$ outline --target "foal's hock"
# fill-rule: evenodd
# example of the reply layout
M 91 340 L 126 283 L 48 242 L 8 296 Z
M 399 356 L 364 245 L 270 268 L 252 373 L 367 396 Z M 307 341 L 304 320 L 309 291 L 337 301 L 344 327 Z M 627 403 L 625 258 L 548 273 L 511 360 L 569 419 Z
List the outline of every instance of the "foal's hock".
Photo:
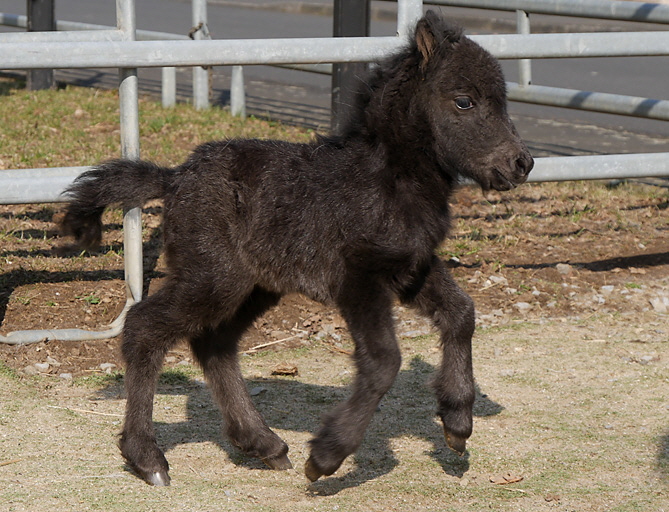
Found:
M 101 212 L 112 203 L 134 208 L 155 197 L 164 199 L 164 243 L 169 274 L 165 286 L 128 310 L 121 346 L 126 363 L 127 410 L 119 448 L 128 463 L 147 483 L 169 485 L 168 464 L 153 435 L 152 408 L 156 381 L 166 352 L 182 338 L 188 340 L 223 414 L 227 435 L 236 446 L 276 469 L 291 468 L 287 445 L 270 429 L 252 403 L 238 366 L 237 345 L 245 330 L 285 293 L 297 293 L 338 306 L 354 340 L 357 374 L 349 399 L 326 415 L 312 441 L 305 472 L 310 481 L 334 473 L 346 457 L 357 449 L 381 398 L 392 385 L 402 361 L 393 329 L 391 306 L 395 298 L 433 319 L 440 333 L 443 358 L 433 383 L 447 444 L 462 454 L 472 430 L 472 406 L 475 398 L 471 355 L 474 309 L 472 301 L 455 283 L 434 251 L 446 235 L 449 223 L 448 200 L 460 177 L 474 179 L 485 189 L 508 190 L 525 181 L 534 163 L 507 114 L 505 84 L 497 61 L 489 54 L 435 14 L 429 11 L 417 24 L 414 37 L 406 48 L 382 62 L 362 83 L 353 113 L 340 136 L 321 137 L 309 144 L 254 140 L 227 140 L 203 144 L 179 167 L 163 168 L 147 162 L 120 160 L 107 162 L 82 175 L 69 190 L 71 201 L 63 226 L 87 247 L 101 240 Z

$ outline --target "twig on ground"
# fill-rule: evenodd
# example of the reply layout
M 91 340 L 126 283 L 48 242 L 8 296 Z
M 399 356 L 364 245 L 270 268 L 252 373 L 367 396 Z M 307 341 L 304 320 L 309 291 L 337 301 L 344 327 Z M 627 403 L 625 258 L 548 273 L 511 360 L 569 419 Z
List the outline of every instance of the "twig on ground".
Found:
M 23 461 L 25 459 L 23 459 L 17 458 L 19 459 L 14 459 L 0 462 L 0 467 L 5 466 Z
M 73 412 L 84 413 L 96 415 L 116 417 L 124 417 L 120 414 L 110 413 L 105 413 L 101 412 L 82 409 L 72 408 L 57 406 L 47 405 L 46 407 L 50 408 L 57 409 L 65 410 Z
M 258 345 L 247 350 L 242 352 L 242 354 L 249 354 L 257 351 L 261 349 L 281 343 L 295 338 L 299 336 L 295 335 L 293 336 L 292 336 L 271 342 L 266 343 L 259 345 Z

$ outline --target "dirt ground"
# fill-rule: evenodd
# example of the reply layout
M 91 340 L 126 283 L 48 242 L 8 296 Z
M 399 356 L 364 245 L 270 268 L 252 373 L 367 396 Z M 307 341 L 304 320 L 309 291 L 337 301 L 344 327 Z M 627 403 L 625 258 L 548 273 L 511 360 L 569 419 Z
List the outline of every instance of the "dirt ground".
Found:
M 451 237 L 442 245 L 441 256 L 450 261 L 455 278 L 476 302 L 478 327 L 488 327 L 523 321 L 534 322 L 548 319 L 571 318 L 586 319 L 595 315 L 628 315 L 650 311 L 657 314 L 656 327 L 639 324 L 639 338 L 659 337 L 666 341 L 669 336 L 669 216 L 667 212 L 669 193 L 667 187 L 634 182 L 613 186 L 602 182 L 588 183 L 526 185 L 511 193 L 483 196 L 479 190 L 467 187 L 460 190 L 452 207 L 455 215 Z M 121 212 L 111 211 L 106 214 L 107 229 L 101 250 L 88 254 L 68 246 L 68 240 L 59 236 L 56 223 L 63 205 L 0 206 L 0 317 L 2 334 L 23 329 L 103 328 L 119 314 L 125 302 L 122 253 Z M 243 351 L 267 344 L 268 351 L 320 341 L 340 350 L 349 339 L 343 322 L 334 310 L 299 297 L 289 297 L 255 324 L 244 340 Z M 78 376 L 122 368 L 118 339 L 89 342 L 60 342 L 51 340 L 24 346 L 0 344 L 0 358 L 7 366 L 23 372 Z M 160 203 L 144 208 L 146 292 L 155 290 L 164 275 L 160 251 Z M 399 336 L 414 336 L 431 332 L 427 322 L 400 308 L 397 312 Z M 191 360 L 185 344 L 168 356 L 167 366 Z
M 395 312 L 404 361 L 398 380 L 382 403 L 360 449 L 331 477 L 308 485 L 303 474 L 311 433 L 317 429 L 320 415 L 345 397 L 353 372 L 350 359 L 353 347 L 341 318 L 331 309 L 291 296 L 257 322 L 244 341 L 242 366 L 251 394 L 270 426 L 288 442 L 294 471 L 266 472 L 262 464 L 239 453 L 220 433 L 220 417 L 185 344 L 169 352 L 156 396 L 154 418 L 159 442 L 171 463 L 172 487 L 149 489 L 123 462 L 116 447 L 125 404 L 118 339 L 81 342 L 44 341 L 24 346 L 0 344 L 0 509 L 13 511 L 90 510 L 118 511 L 179 509 L 186 511 L 372 511 L 655 512 L 669 510 L 669 362 L 667 358 L 669 339 L 669 190 L 664 186 L 634 182 L 625 184 L 589 183 L 526 185 L 510 193 L 484 196 L 476 188 L 463 188 L 455 198 L 452 234 L 440 250 L 460 285 L 474 298 L 478 310 L 473 360 L 479 391 L 475 407 L 474 431 L 466 457 L 459 458 L 446 449 L 427 382 L 439 360 L 438 341 L 427 321 L 398 306 Z M 99 328 L 114 320 L 125 302 L 120 211 L 105 213 L 106 231 L 102 249 L 90 254 L 74 250 L 55 228 L 61 205 L 31 205 L 0 208 L 0 316 L 3 334 L 20 329 Z M 160 203 L 144 208 L 146 292 L 154 292 L 165 274 L 160 252 Z

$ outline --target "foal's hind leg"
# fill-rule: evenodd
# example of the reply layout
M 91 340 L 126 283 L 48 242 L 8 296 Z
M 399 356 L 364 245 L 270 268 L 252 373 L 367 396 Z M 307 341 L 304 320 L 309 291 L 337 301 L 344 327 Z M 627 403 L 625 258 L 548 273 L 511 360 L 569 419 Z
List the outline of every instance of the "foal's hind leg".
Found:
M 347 456 L 354 452 L 361 443 L 366 429 L 381 399 L 393 383 L 401 364 L 401 355 L 395 338 L 391 310 L 391 302 L 385 291 L 373 283 L 354 283 L 350 288 L 354 290 L 355 295 L 347 297 L 339 301 L 341 313 L 346 320 L 356 345 L 355 358 L 357 373 L 350 398 L 324 417 L 321 427 L 316 436 L 311 442 L 311 453 L 305 468 L 306 476 L 313 482 L 322 476 L 333 474 Z
M 128 311 L 123 332 L 124 339 L 122 349 L 126 364 L 125 380 L 127 396 L 125 424 L 120 441 L 121 452 L 130 465 L 147 482 L 154 485 L 169 485 L 168 464 L 156 442 L 152 419 L 153 401 L 158 375 L 167 351 L 180 339 L 193 336 L 197 332 L 202 332 L 207 326 L 218 324 L 225 312 L 235 312 L 251 290 L 243 291 L 241 283 L 235 293 L 230 293 L 223 297 L 212 296 L 207 276 L 202 276 L 199 281 L 193 280 L 186 283 L 170 281 L 160 290 L 134 306 Z
M 128 312 L 124 325 L 122 350 L 126 365 L 125 382 L 127 397 L 125 422 L 119 445 L 122 454 L 129 464 L 144 480 L 153 485 L 169 485 L 168 463 L 156 442 L 152 419 L 153 401 L 157 379 L 166 353 L 178 340 L 183 331 L 179 324 L 179 315 L 174 315 L 170 308 L 170 295 L 167 287 L 133 306 Z
M 466 448 L 466 442 L 472 432 L 472 409 L 475 398 L 475 389 L 472 365 L 472 354 L 471 341 L 475 326 L 475 313 L 473 301 L 465 292 L 460 289 L 441 260 L 435 257 L 431 269 L 421 290 L 415 296 L 402 298 L 405 303 L 416 308 L 424 315 L 432 318 L 441 335 L 441 342 L 443 354 L 441 365 L 433 382 L 439 406 L 438 413 L 442 420 L 447 443 L 451 449 L 462 455 Z
M 225 420 L 227 433 L 230 439 L 236 446 L 249 455 L 261 458 L 270 468 L 280 470 L 289 469 L 293 466 L 287 456 L 288 447 L 267 425 L 251 400 L 239 368 L 237 356 L 238 341 L 254 319 L 278 302 L 279 295 L 256 289 L 232 319 L 222 323 L 215 329 L 208 330 L 190 340 L 193 351 L 203 368 L 211 390 L 220 407 Z

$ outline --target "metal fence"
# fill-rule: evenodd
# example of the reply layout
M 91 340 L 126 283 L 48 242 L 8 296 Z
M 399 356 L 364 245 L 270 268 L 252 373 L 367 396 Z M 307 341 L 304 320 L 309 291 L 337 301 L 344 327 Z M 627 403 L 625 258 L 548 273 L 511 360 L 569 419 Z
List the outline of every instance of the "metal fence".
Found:
M 0 69 L 77 68 L 120 68 L 120 96 L 121 156 L 133 159 L 139 158 L 137 67 L 207 66 L 258 64 L 310 64 L 328 62 L 367 62 L 374 61 L 401 47 L 423 11 L 422 0 L 398 0 L 398 37 L 280 39 L 264 40 L 201 40 L 137 41 L 134 14 L 134 0 L 116 0 L 118 27 L 114 30 L 43 33 L 3 35 Z M 669 55 L 669 32 L 636 32 L 632 33 L 479 35 L 471 37 L 499 58 L 517 59 L 581 57 Z M 638 155 L 601 155 L 595 156 L 538 158 L 530 181 L 554 181 L 586 179 L 669 176 L 669 152 Z M 141 210 L 135 209 L 126 213 L 124 219 L 124 254 L 128 300 L 123 313 L 108 329 L 101 331 L 70 329 L 39 331 L 19 331 L 0 337 L 0 343 L 27 343 L 49 339 L 79 340 L 111 337 L 119 333 L 128 307 L 142 298 Z M 62 192 L 86 167 L 0 171 L 0 204 L 10 204 L 63 201 Z M 459 3 L 471 7 L 478 3 L 532 10 L 538 5 L 568 4 L 578 6 L 601 4 L 621 5 L 629 9 L 633 2 L 597 1 L 515 1 L 479 2 L 473 0 Z M 662 10 L 644 8 L 641 12 L 648 18 Z M 654 106 L 648 110 L 660 111 L 667 106 Z M 442 2 L 455 6 L 459 2 Z M 542 93 L 535 88 L 531 94 Z

